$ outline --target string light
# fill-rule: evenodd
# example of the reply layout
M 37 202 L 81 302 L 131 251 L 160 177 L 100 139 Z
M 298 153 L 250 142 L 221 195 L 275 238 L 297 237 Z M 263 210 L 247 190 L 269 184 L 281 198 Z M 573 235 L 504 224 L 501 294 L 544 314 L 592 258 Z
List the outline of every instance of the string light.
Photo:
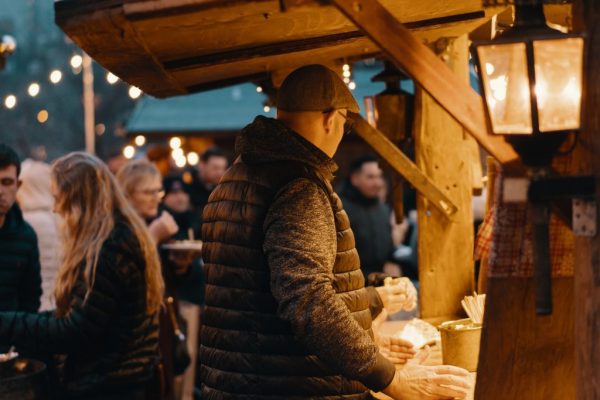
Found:
M 182 149 L 181 148 L 177 148 L 172 150 L 172 155 L 173 159 L 177 160 L 179 158 L 184 157 L 184 153 Z
M 16 96 L 11 94 L 6 97 L 4 103 L 6 107 L 6 108 L 11 109 L 15 107 L 17 102 L 17 100 Z
M 181 147 L 181 139 L 178 137 L 174 137 L 170 139 L 169 144 L 170 146 L 173 150 L 178 149 Z
M 270 112 L 270 107 L 268 106 L 264 106 L 263 109 L 264 112 L 266 113 Z
M 28 88 L 28 93 L 31 97 L 35 97 L 39 94 L 40 90 L 40 87 L 38 83 L 34 82 L 35 83 L 31 83 Z
M 356 88 L 356 83 L 354 81 L 350 81 L 352 82 L 349 82 L 348 86 L 350 90 L 355 90 Z
M 107 82 L 112 85 L 118 82 L 119 78 L 111 72 L 108 72 L 106 78 Z
M 145 136 L 141 135 L 137 135 L 134 140 L 135 144 L 139 147 L 143 146 L 146 142 L 146 140 Z
M 132 99 L 136 99 L 140 97 L 142 93 L 142 91 L 138 88 L 134 86 L 131 86 L 129 89 L 129 95 Z
M 256 88 L 256 92 L 260 93 L 263 92 L 263 88 L 261 86 L 257 86 Z
M 123 154 L 126 159 L 131 159 L 134 157 L 135 153 L 135 149 L 133 146 L 129 145 L 126 145 L 123 150 Z
M 199 157 L 198 153 L 194 152 L 190 152 L 187 156 L 187 161 L 189 165 L 193 166 L 197 165 L 199 161 Z
M 186 156 L 182 156 L 175 159 L 175 163 L 177 167 L 182 168 L 186 166 L 187 161 L 185 157 Z
M 56 84 L 60 82 L 62 78 L 62 72 L 59 70 L 54 70 L 50 73 L 49 77 L 50 81 L 54 84 Z
M 48 120 L 49 116 L 48 111 L 44 109 L 42 109 L 42 110 L 38 112 L 37 117 L 38 122 L 42 124 L 44 123 Z
M 76 54 L 71 57 L 70 62 L 71 67 L 75 69 L 78 69 L 82 66 L 83 60 L 82 56 L 78 54 Z

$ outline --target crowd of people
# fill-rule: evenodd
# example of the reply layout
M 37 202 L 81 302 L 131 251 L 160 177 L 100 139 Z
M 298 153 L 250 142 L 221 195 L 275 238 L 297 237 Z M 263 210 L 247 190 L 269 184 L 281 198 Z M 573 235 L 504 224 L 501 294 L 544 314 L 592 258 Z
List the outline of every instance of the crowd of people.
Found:
M 444 399 L 464 396 L 468 387 L 466 370 L 449 366 L 422 366 L 427 350 L 418 353 L 407 340 L 379 336 L 372 323 L 386 314 L 415 308 L 417 292 L 409 280 L 393 288 L 365 287 L 365 275 L 402 270 L 398 263 L 392 211 L 382 199 L 383 177 L 376 157 L 356 159 L 338 197 L 331 184 L 336 166 L 333 157 L 358 105 L 341 79 L 325 66 L 313 65 L 294 70 L 284 81 L 279 91 L 277 119 L 257 117 L 238 137 L 232 166 L 223 150 L 212 147 L 203 153 L 198 169 L 181 174 L 167 174 L 146 158 L 130 161 L 113 171 L 97 157 L 81 152 L 70 153 L 49 164 L 28 160 L 21 163 L 13 149 L 0 145 L 0 353 L 15 348 L 24 356 L 39 359 L 47 363 L 53 399 L 210 399 L 369 398 L 371 389 L 398 399 Z M 172 251 L 162 246 L 174 240 L 189 240 L 202 239 L 203 250 Z

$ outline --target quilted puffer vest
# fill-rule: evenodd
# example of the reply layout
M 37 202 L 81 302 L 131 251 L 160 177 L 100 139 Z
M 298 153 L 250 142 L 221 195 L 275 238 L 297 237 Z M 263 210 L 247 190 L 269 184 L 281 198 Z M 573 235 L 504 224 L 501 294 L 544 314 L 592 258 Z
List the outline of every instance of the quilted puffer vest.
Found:
M 333 287 L 360 325 L 371 334 L 371 318 L 369 303 L 349 221 L 339 198 L 333 191 L 329 183 L 299 163 L 272 162 L 254 165 L 237 163 L 223 177 L 204 210 L 203 238 L 204 242 L 203 254 L 206 277 L 206 293 L 200 352 L 203 399 L 275 399 L 332 398 L 359 399 L 368 398 L 368 390 L 359 382 L 350 380 L 331 370 L 306 348 L 294 335 L 288 322 L 277 317 L 277 304 L 270 291 L 269 268 L 262 247 L 264 238 L 263 223 L 268 210 L 279 189 L 295 179 L 307 178 L 315 180 L 330 198 L 337 232 L 337 254 L 333 268 L 334 276 Z

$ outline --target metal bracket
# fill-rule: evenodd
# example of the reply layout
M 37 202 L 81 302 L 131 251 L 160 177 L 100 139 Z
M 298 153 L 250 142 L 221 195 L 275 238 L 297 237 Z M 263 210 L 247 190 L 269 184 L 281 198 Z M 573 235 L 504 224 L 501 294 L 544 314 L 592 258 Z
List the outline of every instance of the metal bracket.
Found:
M 595 200 L 587 200 L 575 198 L 572 202 L 573 212 L 572 228 L 575 235 L 585 237 L 595 237 L 597 230 L 597 206 Z

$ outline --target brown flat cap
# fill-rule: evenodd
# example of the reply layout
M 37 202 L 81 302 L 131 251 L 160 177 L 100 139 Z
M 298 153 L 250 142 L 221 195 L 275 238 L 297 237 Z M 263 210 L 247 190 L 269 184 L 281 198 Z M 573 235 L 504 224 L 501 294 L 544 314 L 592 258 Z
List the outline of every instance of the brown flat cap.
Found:
M 278 92 L 277 107 L 282 110 L 291 112 L 308 111 L 328 111 L 336 109 L 347 109 L 352 112 L 359 113 L 359 106 L 348 88 L 341 78 L 333 71 L 323 65 L 313 64 L 298 68 L 289 74 L 283 82 Z

